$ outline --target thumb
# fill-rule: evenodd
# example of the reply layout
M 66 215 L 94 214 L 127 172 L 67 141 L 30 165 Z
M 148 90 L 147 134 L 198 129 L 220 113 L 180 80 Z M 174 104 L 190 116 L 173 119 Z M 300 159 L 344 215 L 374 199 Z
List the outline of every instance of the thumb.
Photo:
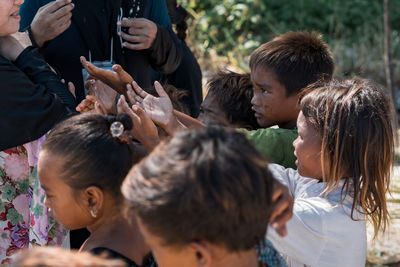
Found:
M 74 84 L 72 82 L 68 82 L 68 87 L 69 91 L 74 97 L 75 99 L 76 97 L 76 90 Z

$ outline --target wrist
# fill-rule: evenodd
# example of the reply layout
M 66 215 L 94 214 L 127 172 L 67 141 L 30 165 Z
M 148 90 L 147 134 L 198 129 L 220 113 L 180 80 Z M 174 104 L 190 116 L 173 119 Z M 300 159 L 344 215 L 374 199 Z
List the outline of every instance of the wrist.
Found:
M 39 48 L 42 47 L 45 42 L 45 41 L 41 39 L 39 34 L 36 33 L 38 32 L 34 29 L 34 25 L 27 27 L 28 34 L 33 46 L 35 46 Z

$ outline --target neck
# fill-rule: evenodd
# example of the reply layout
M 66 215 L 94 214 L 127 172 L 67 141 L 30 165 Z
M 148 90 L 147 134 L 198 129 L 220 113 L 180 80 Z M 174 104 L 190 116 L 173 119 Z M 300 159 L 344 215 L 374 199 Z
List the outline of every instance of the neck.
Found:
M 87 227 L 91 234 L 82 246 L 80 250 L 83 251 L 89 251 L 95 248 L 102 247 L 114 250 L 135 262 L 136 264 L 141 265 L 143 260 L 151 251 L 147 245 L 138 227 L 135 217 L 131 216 L 131 220 L 126 219 L 120 212 L 116 212 L 111 216 L 107 213 L 100 218 L 93 224 Z
M 253 249 L 248 251 L 240 252 L 230 253 L 221 259 L 221 261 L 216 262 L 215 266 L 237 267 L 259 267 L 259 263 L 256 251 L 257 250 Z
M 292 129 L 296 128 L 296 120 L 292 121 L 291 121 L 280 124 L 278 124 L 279 128 L 286 129 Z

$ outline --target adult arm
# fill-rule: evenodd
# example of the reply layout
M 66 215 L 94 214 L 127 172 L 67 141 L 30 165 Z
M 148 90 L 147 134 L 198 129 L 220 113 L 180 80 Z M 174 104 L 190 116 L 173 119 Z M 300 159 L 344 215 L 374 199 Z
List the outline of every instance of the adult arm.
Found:
M 68 89 L 61 83 L 43 60 L 38 60 L 34 55 L 37 51 L 33 52 L 31 47 L 26 49 L 17 59 L 15 64 L 0 55 L 0 79 L 2 82 L 0 85 L 1 98 L 0 96 L 0 130 L 0 150 L 6 149 L 32 141 L 44 135 L 58 122 L 70 114 L 70 110 L 58 94 L 59 92 L 69 102 L 70 98 L 63 91 Z M 46 83 L 45 76 L 42 71 L 51 76 Z M 27 74 L 22 71 L 18 66 L 25 70 Z M 26 62 L 32 60 L 32 63 Z

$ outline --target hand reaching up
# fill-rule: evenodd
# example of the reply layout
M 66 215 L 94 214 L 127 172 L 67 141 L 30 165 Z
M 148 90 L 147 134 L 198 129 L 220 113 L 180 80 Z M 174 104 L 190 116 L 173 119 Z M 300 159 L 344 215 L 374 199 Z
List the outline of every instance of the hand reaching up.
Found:
M 94 96 L 90 95 L 89 95 L 76 107 L 76 111 L 80 113 L 95 113 L 103 115 L 105 115 L 107 114 L 106 109 L 104 105 L 100 99 Z
M 158 145 L 159 141 L 158 131 L 157 128 L 151 119 L 141 107 L 137 105 L 134 105 L 130 108 L 124 96 L 121 96 L 118 102 L 117 106 L 119 114 L 123 113 L 129 115 L 133 123 L 133 128 L 131 131 L 131 135 L 141 143 L 145 147 L 148 152 L 150 152 Z
M 117 64 L 112 67 L 114 71 L 99 68 L 87 61 L 85 57 L 81 57 L 80 59 L 83 66 L 86 70 L 92 77 L 101 81 L 109 86 L 120 94 L 126 96 L 126 92 L 127 88 L 126 85 L 132 83 L 133 79 L 131 75 L 126 72 L 121 66 Z
M 104 106 L 105 110 L 107 114 L 114 114 L 116 111 L 115 104 L 115 99 L 117 95 L 117 92 L 110 87 L 99 80 L 93 79 L 90 76 L 85 84 L 85 87 L 88 91 L 88 95 L 91 95 L 96 97 L 101 101 Z

